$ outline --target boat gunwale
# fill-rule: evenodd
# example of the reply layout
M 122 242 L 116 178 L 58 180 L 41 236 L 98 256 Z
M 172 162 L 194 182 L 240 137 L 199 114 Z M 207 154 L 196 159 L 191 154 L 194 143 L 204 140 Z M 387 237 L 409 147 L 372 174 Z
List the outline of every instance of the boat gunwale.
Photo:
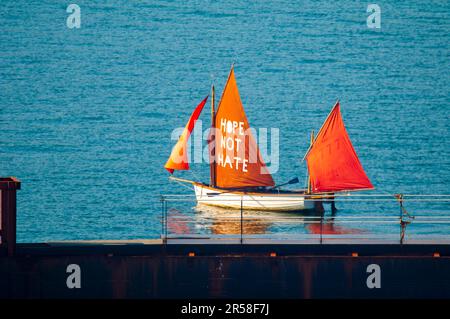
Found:
M 298 196 L 298 195 L 309 196 L 306 192 L 306 190 L 296 191 L 285 190 L 268 192 L 267 190 L 255 191 L 247 191 L 240 189 L 228 189 L 213 187 L 200 182 L 192 182 L 193 185 L 207 189 L 215 191 L 219 194 L 227 193 L 232 194 L 241 195 L 239 194 L 246 195 L 271 196 L 286 196 L 286 197 L 295 195 Z
M 281 208 L 265 207 L 259 207 L 247 206 L 243 209 L 246 211 L 250 211 L 273 212 L 300 212 L 315 211 L 315 209 L 313 208 L 298 208 L 298 206 L 291 205 L 293 206 L 286 206 Z M 207 201 L 198 200 L 196 204 L 211 207 L 217 207 L 223 209 L 230 209 L 238 211 L 240 210 L 240 206 L 238 205 L 231 205 L 211 203 L 205 202 Z

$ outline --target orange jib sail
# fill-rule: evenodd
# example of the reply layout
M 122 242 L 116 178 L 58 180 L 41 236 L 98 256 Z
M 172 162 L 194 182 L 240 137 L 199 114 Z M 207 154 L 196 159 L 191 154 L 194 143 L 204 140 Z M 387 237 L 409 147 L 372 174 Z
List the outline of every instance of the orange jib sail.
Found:
M 262 158 L 255 140 L 251 133 L 250 128 L 240 97 L 234 73 L 233 67 L 231 70 L 215 116 L 215 152 L 216 186 L 223 188 L 239 188 L 263 186 L 274 186 L 274 181 L 266 166 Z
M 314 142 L 305 157 L 307 162 L 308 169 L 310 177 L 312 192 L 318 193 L 323 192 L 331 192 L 351 190 L 362 190 L 374 188 L 367 176 L 363 168 L 353 147 L 344 125 L 340 111 L 339 101 L 333 108 L 318 134 Z
M 174 170 L 188 170 L 189 166 L 187 154 L 187 143 L 191 133 L 194 128 L 195 123 L 200 115 L 203 108 L 206 103 L 208 95 L 196 108 L 192 114 L 181 135 L 177 143 L 173 148 L 170 156 L 164 167 L 173 175 Z

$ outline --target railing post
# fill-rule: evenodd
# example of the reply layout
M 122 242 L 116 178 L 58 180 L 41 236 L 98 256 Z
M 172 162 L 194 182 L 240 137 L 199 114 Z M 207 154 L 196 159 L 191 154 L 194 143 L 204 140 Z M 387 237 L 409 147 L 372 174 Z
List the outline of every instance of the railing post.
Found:
M 403 194 L 396 194 L 395 196 L 399 202 L 400 212 L 400 244 L 403 244 L 404 240 L 405 232 L 405 228 L 406 224 L 403 219 L 404 212 L 403 205 Z
M 240 236 L 241 234 L 240 239 L 240 243 L 243 244 L 243 199 L 241 195 L 240 215 L 240 229 L 241 227 Z
M 0 247 L 6 247 L 8 256 L 13 256 L 15 252 L 16 244 L 16 216 L 17 212 L 16 197 L 16 191 L 20 189 L 21 184 L 19 180 L 14 177 L 6 177 L 4 178 L 0 178 Z
M 168 213 L 167 204 L 168 206 L 167 200 L 164 201 L 165 205 L 164 209 L 164 213 L 165 219 L 164 217 L 165 223 L 164 222 L 165 230 L 164 243 L 167 244 L 168 238 Z
M 400 240 L 400 244 L 403 244 L 404 240 L 405 232 L 405 226 L 406 226 L 404 221 L 403 220 L 402 218 L 400 221 L 401 227 Z
M 167 242 L 166 220 L 166 200 L 164 195 L 161 195 L 161 235 L 163 244 L 166 244 Z
M 161 224 L 161 231 L 160 235 L 163 242 L 164 242 L 164 214 L 163 216 L 164 208 L 164 195 L 161 195 L 160 199 L 161 203 L 161 216 L 160 220 Z
M 321 216 L 320 225 L 320 244 L 324 243 L 323 242 L 323 223 L 324 215 L 322 212 Z

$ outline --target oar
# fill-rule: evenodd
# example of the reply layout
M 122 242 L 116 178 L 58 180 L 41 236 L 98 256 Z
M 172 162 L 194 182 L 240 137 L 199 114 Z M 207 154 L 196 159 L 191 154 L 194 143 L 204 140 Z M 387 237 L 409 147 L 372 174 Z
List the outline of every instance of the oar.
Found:
M 276 185 L 271 188 L 268 189 L 274 189 L 278 188 L 282 186 L 293 184 L 299 183 L 299 181 L 298 177 L 296 177 L 287 182 L 282 184 Z

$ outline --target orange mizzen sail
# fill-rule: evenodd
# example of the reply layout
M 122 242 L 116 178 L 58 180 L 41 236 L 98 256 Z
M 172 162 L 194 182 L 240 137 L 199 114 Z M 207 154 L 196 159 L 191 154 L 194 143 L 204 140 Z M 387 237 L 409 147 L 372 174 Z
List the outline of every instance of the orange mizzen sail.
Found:
M 363 169 L 363 168 L 353 147 L 344 125 L 340 111 L 340 106 L 338 101 L 333 108 L 318 134 L 314 142 L 305 156 L 311 181 L 311 188 L 313 193 L 371 189 L 374 188 Z
M 173 175 L 174 170 L 189 170 L 189 165 L 187 155 L 187 144 L 189 137 L 202 110 L 208 98 L 208 95 L 195 109 L 191 116 L 180 137 L 177 143 L 172 150 L 171 154 L 169 158 L 164 167 Z
M 251 133 L 250 128 L 240 97 L 234 73 L 234 69 L 232 67 L 215 116 L 215 156 L 216 178 L 216 186 L 222 188 L 239 188 L 263 186 L 274 186 L 274 182 L 262 158 L 255 140 Z

